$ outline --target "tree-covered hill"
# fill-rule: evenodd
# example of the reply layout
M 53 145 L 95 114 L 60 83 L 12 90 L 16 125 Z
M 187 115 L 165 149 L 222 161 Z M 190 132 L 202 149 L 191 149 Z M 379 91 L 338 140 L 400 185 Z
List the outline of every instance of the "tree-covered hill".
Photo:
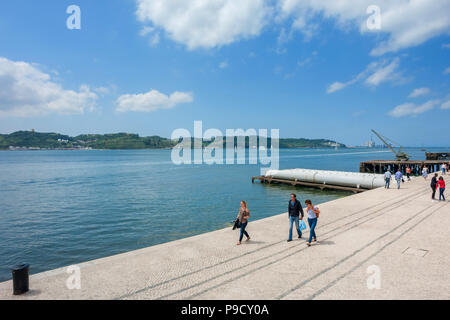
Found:
M 179 142 L 158 136 L 141 137 L 137 134 L 124 133 L 106 134 L 84 134 L 73 137 L 56 133 L 43 133 L 32 131 L 20 131 L 9 134 L 0 134 L 0 149 L 4 150 L 13 147 L 12 149 L 20 148 L 31 149 L 80 149 L 84 148 L 101 149 L 153 149 L 172 148 Z M 279 141 L 279 148 L 326 148 L 338 146 L 339 147 L 346 147 L 343 144 L 328 140 L 322 139 L 306 139 L 284 138 Z M 249 147 L 249 138 L 246 136 L 246 147 Z M 266 145 L 270 147 L 271 141 L 269 137 Z M 202 145 L 205 146 L 210 143 L 204 140 Z M 237 138 L 235 137 L 235 146 L 237 143 Z M 226 138 L 223 139 L 225 144 Z

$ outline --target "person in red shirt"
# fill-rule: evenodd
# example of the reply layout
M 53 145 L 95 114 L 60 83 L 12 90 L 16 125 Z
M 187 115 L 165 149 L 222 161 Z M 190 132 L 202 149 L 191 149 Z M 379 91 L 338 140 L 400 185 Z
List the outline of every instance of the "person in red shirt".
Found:
M 436 189 L 439 189 L 439 200 L 440 202 L 442 197 L 445 202 L 444 190 L 445 192 L 445 182 L 442 176 L 441 176 L 437 182 Z
M 411 172 L 411 168 L 408 166 L 406 169 L 407 180 L 410 181 L 411 180 L 410 176 Z

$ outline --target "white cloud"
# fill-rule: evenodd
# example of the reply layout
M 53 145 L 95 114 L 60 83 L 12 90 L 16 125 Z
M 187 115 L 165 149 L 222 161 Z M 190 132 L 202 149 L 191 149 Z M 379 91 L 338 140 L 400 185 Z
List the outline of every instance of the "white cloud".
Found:
M 10 116 L 25 117 L 52 114 L 83 114 L 85 109 L 92 110 L 98 97 L 88 86 L 82 85 L 78 91 L 63 89 L 61 85 L 51 79 L 50 75 L 38 69 L 36 65 L 25 62 L 16 61 L 12 61 L 6 58 L 0 57 L 0 116 Z
M 153 32 L 154 32 L 155 28 L 147 26 L 145 26 L 141 29 L 140 34 L 140 35 L 144 37 Z
M 227 68 L 229 64 L 228 65 L 228 61 L 224 60 L 226 61 L 222 61 L 219 65 L 219 68 L 223 69 Z
M 179 92 L 177 91 L 168 96 L 156 90 L 152 90 L 148 92 L 143 94 L 128 94 L 122 95 L 116 100 L 117 105 L 116 112 L 127 112 L 131 111 L 136 112 L 152 112 L 161 109 L 170 109 L 174 107 L 178 104 L 185 103 L 189 103 L 193 101 L 193 97 L 192 93 L 186 92 Z
M 450 12 L 450 0 L 379 0 L 375 3 L 371 0 L 343 0 L 339 1 L 333 0 L 279 0 L 277 5 L 280 19 L 293 19 L 293 27 L 300 28 L 304 26 L 309 29 L 312 24 L 316 24 L 317 18 L 332 19 L 336 22 L 337 27 L 346 30 L 350 27 L 357 27 L 362 34 L 373 32 L 367 29 L 367 20 L 369 16 L 365 13 L 369 5 L 375 4 L 381 8 L 381 28 L 379 32 L 386 34 L 387 39 L 381 42 L 371 53 L 375 56 L 422 44 L 429 39 L 441 35 L 450 33 L 450 20 L 447 13 Z
M 446 110 L 450 109 L 450 100 L 445 101 L 443 104 L 442 102 L 441 109 Z
M 101 87 L 95 88 L 92 90 L 101 95 L 105 95 L 110 93 L 110 88 L 102 86 Z
M 367 21 L 370 15 L 365 12 L 368 7 L 375 4 L 381 8 L 381 29 L 375 31 L 381 34 L 377 45 L 372 51 L 372 55 L 380 55 L 419 45 L 432 38 L 450 33 L 450 20 L 447 15 L 450 10 L 450 0 L 379 0 L 375 2 L 371 0 L 218 0 L 211 1 L 197 0 L 137 0 L 137 19 L 144 23 L 150 23 L 153 27 L 164 30 L 167 35 L 176 42 L 186 45 L 189 49 L 218 47 L 259 35 L 267 24 L 278 31 L 281 25 L 287 21 L 291 24 L 289 32 L 281 28 L 279 41 L 290 40 L 293 31 L 299 31 L 304 35 L 304 39 L 308 40 L 320 33 L 320 25 L 333 21 L 337 27 L 346 31 L 352 28 L 358 29 L 361 34 L 370 34 L 375 32 L 367 29 Z
M 139 21 L 152 24 L 156 28 L 163 29 L 168 36 L 175 41 L 186 45 L 189 49 L 218 47 L 259 35 L 266 24 L 272 9 L 265 0 L 216 0 L 212 1 L 196 0 L 137 0 L 137 9 L 136 13 Z
M 438 100 L 430 100 L 421 105 L 417 105 L 413 103 L 405 103 L 398 106 L 389 112 L 389 115 L 393 117 L 415 116 L 419 114 L 421 114 L 430 110 L 435 109 L 433 108 L 441 102 Z
M 418 88 L 414 89 L 410 95 L 407 97 L 411 98 L 414 98 L 425 95 L 429 94 L 431 92 L 429 88 L 424 87 L 422 88 Z
M 401 72 L 397 71 L 400 63 L 400 58 L 395 58 L 390 61 L 385 59 L 379 61 L 370 63 L 365 69 L 348 82 L 343 82 L 337 81 L 330 85 L 327 89 L 327 93 L 332 93 L 343 89 L 351 85 L 361 81 L 365 79 L 364 83 L 369 86 L 375 87 L 379 85 L 384 82 L 391 82 L 395 84 L 401 83 L 405 81 L 401 74 Z
M 377 86 L 382 83 L 388 81 L 394 81 L 400 79 L 400 74 L 395 72 L 399 65 L 399 58 L 395 58 L 394 60 L 387 65 L 385 61 L 371 65 L 373 67 L 374 71 L 365 81 L 367 85 Z
M 151 47 L 154 47 L 158 45 L 160 41 L 160 34 L 154 27 L 146 26 L 145 26 L 141 29 L 140 34 L 141 36 L 145 37 L 149 37 L 149 43 Z
M 339 82 L 335 82 L 328 87 L 327 89 L 327 93 L 332 93 L 341 90 L 355 82 L 350 81 L 350 82 L 345 83 Z
M 315 59 L 318 54 L 318 52 L 317 51 L 313 51 L 311 54 L 311 56 L 303 59 L 297 62 L 297 64 L 299 67 L 303 67 L 307 65 L 313 61 L 313 59 Z
M 446 74 L 450 74 L 450 67 L 447 67 L 444 71 L 443 73 Z

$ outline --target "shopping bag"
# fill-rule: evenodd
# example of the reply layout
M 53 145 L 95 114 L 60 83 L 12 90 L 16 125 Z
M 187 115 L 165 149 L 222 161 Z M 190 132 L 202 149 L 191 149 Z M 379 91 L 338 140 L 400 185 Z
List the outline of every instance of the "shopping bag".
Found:
M 307 228 L 307 227 L 304 221 L 302 220 L 301 219 L 300 226 L 300 230 L 306 230 Z

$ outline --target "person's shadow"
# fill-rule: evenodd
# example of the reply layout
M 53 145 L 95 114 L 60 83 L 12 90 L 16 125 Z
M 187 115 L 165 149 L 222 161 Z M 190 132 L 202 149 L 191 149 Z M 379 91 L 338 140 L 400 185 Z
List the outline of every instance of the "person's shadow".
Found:
M 263 241 L 259 241 L 251 240 L 247 242 L 243 241 L 242 244 L 263 244 L 267 243 Z
M 324 241 L 319 241 L 315 244 L 320 245 L 334 245 L 335 243 L 334 241 L 326 240 Z

